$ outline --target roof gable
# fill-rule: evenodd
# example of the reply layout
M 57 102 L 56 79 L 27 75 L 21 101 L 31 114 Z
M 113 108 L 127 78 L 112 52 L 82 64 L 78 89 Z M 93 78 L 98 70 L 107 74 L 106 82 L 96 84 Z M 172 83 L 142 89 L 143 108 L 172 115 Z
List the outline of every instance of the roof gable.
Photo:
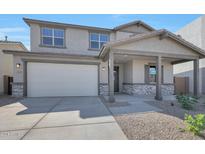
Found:
M 131 22 L 115 27 L 113 30 L 117 31 L 122 30 L 126 30 L 135 32 L 137 28 L 138 29 L 142 29 L 151 32 L 149 31 L 154 31 L 155 29 L 147 24 L 141 21 L 137 21 L 139 20 Z
M 174 54 L 175 51 L 177 52 L 175 54 L 194 55 L 193 56 L 197 55 L 201 58 L 205 58 L 205 51 L 176 35 L 166 30 L 162 29 L 163 30 L 154 31 L 149 33 L 141 34 L 136 35 L 130 38 L 125 39 L 112 42 L 105 44 L 100 53 L 99 56 L 103 55 L 107 52 L 107 48 L 114 48 L 118 49 L 120 48 L 124 50 L 126 49 L 129 50 L 139 50 L 143 52 L 143 51 L 158 52 L 160 51 L 169 53 Z
M 128 50 L 145 52 L 156 53 L 171 54 L 192 56 L 196 56 L 198 55 L 194 50 L 187 47 L 183 45 L 169 37 L 167 37 L 163 39 L 161 39 L 157 36 L 153 36 L 151 37 L 146 38 L 133 42 L 131 42 L 113 47 L 113 49 Z
M 126 27 L 119 30 L 116 32 L 120 31 L 118 32 L 124 32 L 134 34 L 139 34 L 151 32 L 150 30 L 145 27 L 141 25 L 137 26 L 139 25 L 132 25 L 127 27 Z

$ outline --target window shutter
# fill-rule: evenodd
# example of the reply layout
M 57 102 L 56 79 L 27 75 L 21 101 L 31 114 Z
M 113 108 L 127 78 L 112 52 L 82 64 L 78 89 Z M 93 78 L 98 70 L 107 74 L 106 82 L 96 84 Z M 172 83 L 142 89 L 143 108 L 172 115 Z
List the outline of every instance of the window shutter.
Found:
M 149 65 L 145 65 L 145 71 L 144 80 L 147 85 L 149 82 Z

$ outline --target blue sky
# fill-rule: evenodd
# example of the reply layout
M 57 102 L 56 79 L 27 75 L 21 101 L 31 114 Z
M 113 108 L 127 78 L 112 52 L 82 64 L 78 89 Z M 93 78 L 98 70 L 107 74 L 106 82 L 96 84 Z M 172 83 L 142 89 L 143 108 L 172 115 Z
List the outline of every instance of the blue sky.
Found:
M 26 25 L 22 19 L 24 17 L 35 19 L 45 20 L 52 21 L 68 23 L 75 24 L 85 25 L 90 26 L 94 26 L 106 28 L 112 28 L 121 24 L 135 20 L 141 20 L 145 22 L 153 27 L 157 29 L 161 29 L 164 28 L 169 30 L 173 32 L 175 32 L 184 26 L 197 18 L 201 16 L 202 15 L 197 14 L 193 14 L 179 15 L 175 14 L 171 15 L 166 14 L 162 15 L 156 14 L 145 14 L 147 15 L 139 14 L 141 15 L 134 14 L 128 15 L 130 14 L 118 14 L 110 15 L 112 14 L 100 15 L 49 15 L 51 14 L 47 15 L 46 14 L 42 15 L 32 15 L 27 14 L 23 15 L 0 15 L 0 40 L 4 39 L 4 38 L 6 34 L 8 36 L 8 40 L 17 41 L 21 41 L 29 50 L 30 42 L 29 31 L 29 27 Z

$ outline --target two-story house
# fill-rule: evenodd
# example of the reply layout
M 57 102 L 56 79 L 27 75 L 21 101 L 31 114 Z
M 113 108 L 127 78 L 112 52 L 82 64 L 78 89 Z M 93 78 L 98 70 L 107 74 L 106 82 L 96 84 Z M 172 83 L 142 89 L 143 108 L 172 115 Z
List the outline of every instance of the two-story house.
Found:
M 135 95 L 147 95 L 155 96 L 156 99 L 161 100 L 163 95 L 172 95 L 174 92 L 173 77 L 173 64 L 179 63 L 185 60 L 190 61 L 194 61 L 194 94 L 198 96 L 199 88 L 198 78 L 199 76 L 199 59 L 205 56 L 204 51 L 198 47 L 182 39 L 176 35 L 166 30 L 156 30 L 142 21 L 136 21 L 121 25 L 112 29 L 60 23 L 47 21 L 36 20 L 24 18 L 24 20 L 30 27 L 31 52 L 4 51 L 4 53 L 13 54 L 15 67 L 14 71 L 13 96 L 43 97 L 52 96 L 88 96 L 109 95 L 109 100 L 114 102 L 114 94 L 120 92 Z
M 203 15 L 187 25 L 182 28 L 178 31 L 176 33 L 180 35 L 183 38 L 197 46 L 205 50 L 205 15 Z M 174 75 L 177 76 L 188 77 L 189 79 L 189 89 L 190 93 L 193 93 L 193 66 L 192 62 L 188 62 L 180 64 L 174 66 Z M 205 94 L 205 59 L 201 59 L 199 63 L 200 63 L 200 74 L 199 79 L 200 85 L 199 89 L 200 93 Z

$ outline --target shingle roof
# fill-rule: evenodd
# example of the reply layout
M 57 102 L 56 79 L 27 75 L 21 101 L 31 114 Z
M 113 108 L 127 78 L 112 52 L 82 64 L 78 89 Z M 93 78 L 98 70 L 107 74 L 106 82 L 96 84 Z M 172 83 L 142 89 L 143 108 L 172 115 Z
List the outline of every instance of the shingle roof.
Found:
M 29 51 L 28 50 L 24 45 L 22 42 L 18 41 L 10 41 L 0 40 L 0 44 L 15 44 L 20 45 L 25 51 Z

